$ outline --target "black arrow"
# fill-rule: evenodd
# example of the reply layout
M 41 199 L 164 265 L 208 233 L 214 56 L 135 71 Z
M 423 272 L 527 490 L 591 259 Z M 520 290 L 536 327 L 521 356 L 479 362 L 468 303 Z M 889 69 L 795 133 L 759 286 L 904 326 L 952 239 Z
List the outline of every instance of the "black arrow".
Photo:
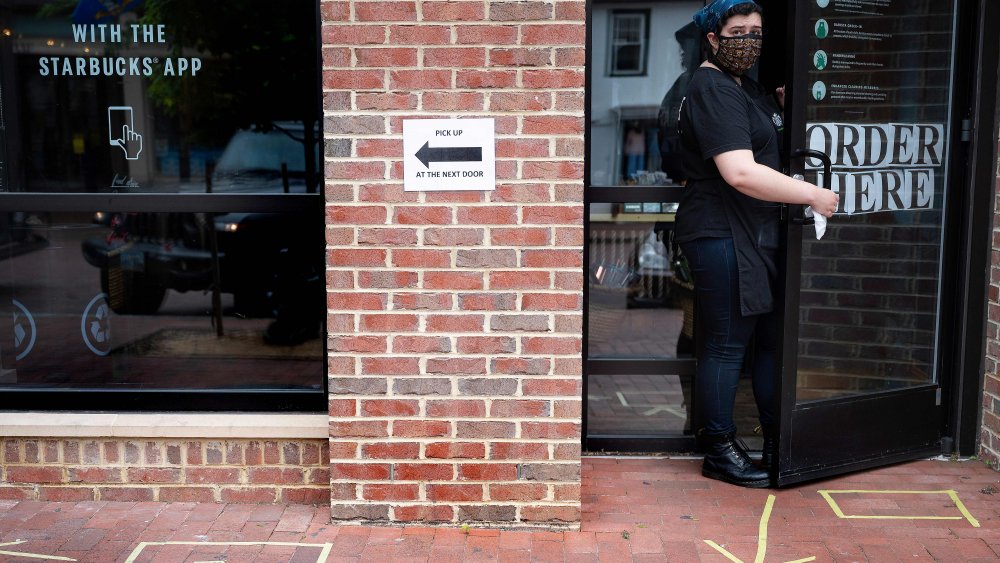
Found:
M 415 155 L 428 169 L 430 162 L 461 162 L 482 161 L 482 147 L 453 147 L 431 148 L 428 140 Z

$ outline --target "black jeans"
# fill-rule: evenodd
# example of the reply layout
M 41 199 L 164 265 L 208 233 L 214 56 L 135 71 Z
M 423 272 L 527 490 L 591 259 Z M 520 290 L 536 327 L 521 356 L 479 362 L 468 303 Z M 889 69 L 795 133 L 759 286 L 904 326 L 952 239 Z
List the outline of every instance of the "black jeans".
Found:
M 693 275 L 698 303 L 698 322 L 704 330 L 699 331 L 705 341 L 699 351 L 695 387 L 706 434 L 715 435 L 735 433 L 736 429 L 733 419 L 733 411 L 741 370 L 751 339 L 754 343 L 753 380 L 753 391 L 762 424 L 769 425 L 774 421 L 776 367 L 777 321 L 775 312 L 751 316 L 742 316 L 740 309 L 738 270 L 733 242 L 731 238 L 704 238 L 680 244 L 681 248 L 689 263 Z

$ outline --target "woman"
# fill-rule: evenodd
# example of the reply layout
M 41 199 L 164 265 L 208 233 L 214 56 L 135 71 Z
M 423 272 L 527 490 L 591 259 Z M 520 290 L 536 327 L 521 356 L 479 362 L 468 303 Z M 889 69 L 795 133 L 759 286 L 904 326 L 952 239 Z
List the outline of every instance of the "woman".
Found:
M 688 260 L 694 276 L 705 343 L 698 357 L 697 394 L 705 424 L 699 432 L 706 451 L 702 472 L 707 477 L 747 487 L 768 487 L 768 468 L 755 466 L 735 438 L 733 410 L 740 372 L 750 341 L 754 341 L 753 389 L 765 438 L 764 466 L 773 462 L 777 323 L 774 307 L 780 203 L 811 205 L 815 211 L 829 217 L 836 211 L 840 200 L 836 194 L 782 174 L 779 144 L 780 113 L 771 111 L 764 101 L 768 96 L 759 85 L 743 75 L 758 59 L 762 41 L 762 9 L 751 0 L 716 0 L 693 16 L 710 47 L 708 58 L 693 74 L 680 110 L 682 160 L 689 180 L 677 214 L 675 236 Z M 779 103 L 784 92 L 777 91 Z

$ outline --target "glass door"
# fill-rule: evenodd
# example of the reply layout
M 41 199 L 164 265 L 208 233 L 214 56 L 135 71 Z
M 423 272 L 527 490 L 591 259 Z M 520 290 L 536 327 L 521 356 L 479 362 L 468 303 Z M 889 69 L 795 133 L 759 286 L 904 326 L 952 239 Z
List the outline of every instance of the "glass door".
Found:
M 676 114 L 690 73 L 700 64 L 700 36 L 690 18 L 704 3 L 697 1 L 653 0 L 625 3 L 596 0 L 590 4 L 587 88 L 587 159 L 585 202 L 587 207 L 585 260 L 588 278 L 585 312 L 585 448 L 592 451 L 690 451 L 693 447 L 691 382 L 694 372 L 694 300 L 691 281 L 672 243 L 673 222 L 684 181 L 676 148 Z
M 948 211 L 960 198 L 961 183 L 953 180 L 962 136 L 954 115 L 955 53 L 958 1 L 932 2 L 811 0 L 788 4 L 791 53 L 789 95 L 786 118 L 791 149 L 813 149 L 829 156 L 833 165 L 828 178 L 820 159 L 793 160 L 791 170 L 822 186 L 826 182 L 841 195 L 841 206 L 819 241 L 814 227 L 800 225 L 802 209 L 790 206 L 786 234 L 785 302 L 778 482 L 783 485 L 940 452 L 943 308 L 949 282 L 944 243 Z

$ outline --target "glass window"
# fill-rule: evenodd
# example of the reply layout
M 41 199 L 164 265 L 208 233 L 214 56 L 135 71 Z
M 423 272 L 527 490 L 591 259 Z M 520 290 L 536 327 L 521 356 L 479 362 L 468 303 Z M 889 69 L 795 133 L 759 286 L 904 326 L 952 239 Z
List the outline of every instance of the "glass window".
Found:
M 646 73 L 646 47 L 648 39 L 648 11 L 615 11 L 611 13 L 612 18 L 610 48 L 610 75 L 641 75 Z
M 323 216 L 317 3 L 300 0 L 284 3 L 257 0 L 181 3 L 164 0 L 117 0 L 57 2 L 0 1 L 0 191 L 0 254 L 0 309 L 11 322 L 0 323 L 0 351 L 0 408 L 17 408 L 24 396 L 36 408 L 80 408 L 69 397 L 87 397 L 89 408 L 199 410 L 325 408 L 325 225 Z
M 593 38 L 608 37 L 607 44 L 595 39 L 591 49 L 591 66 L 608 72 L 592 72 L 590 80 L 590 151 L 589 158 L 590 186 L 677 186 L 685 180 L 680 164 L 676 117 L 689 78 L 700 63 L 700 36 L 690 17 L 704 4 L 696 1 L 658 1 L 638 4 L 642 9 L 614 10 L 612 3 L 594 3 L 591 24 Z
M 46 3 L 12 0 L 0 6 L 4 132 L 7 151 L 5 191 L 45 193 L 230 193 L 318 193 L 319 130 L 318 73 L 315 2 L 230 1 L 177 4 L 166 0 Z

